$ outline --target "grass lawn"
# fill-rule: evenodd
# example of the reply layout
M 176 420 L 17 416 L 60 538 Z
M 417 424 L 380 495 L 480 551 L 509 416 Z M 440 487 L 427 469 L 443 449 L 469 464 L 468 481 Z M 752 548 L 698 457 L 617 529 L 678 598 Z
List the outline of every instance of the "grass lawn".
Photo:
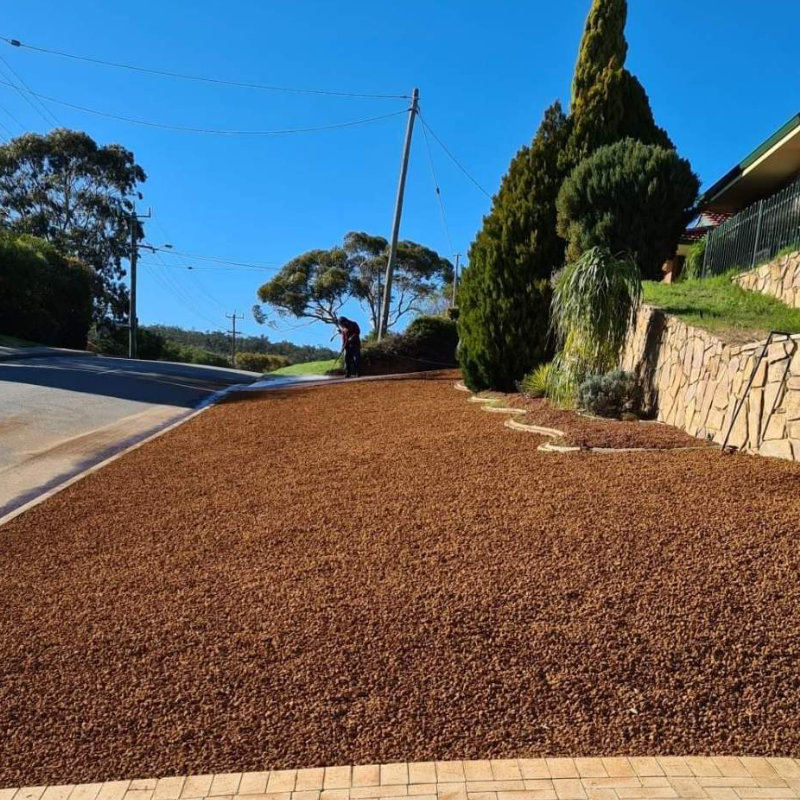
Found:
M 754 292 L 747 291 L 732 283 L 730 274 L 670 284 L 644 281 L 644 302 L 658 306 L 688 323 L 711 331 L 729 341 L 757 340 L 765 337 L 772 330 L 791 333 L 800 333 L 800 309 L 794 309 L 774 298 Z
M 0 786 L 30 786 L 153 776 L 329 765 L 556 755 L 737 753 L 800 756 L 800 550 L 797 546 L 800 464 L 744 455 L 721 455 L 717 450 L 561 455 L 538 452 L 543 437 L 504 428 L 502 415 L 487 413 L 453 388 L 455 373 L 429 377 L 270 391 L 225 402 L 115 461 L 0 528 Z
M 333 369 L 336 359 L 331 359 L 327 360 L 323 360 L 307 362 L 293 365 L 279 369 L 270 373 L 270 375 L 312 375 L 323 374 L 329 370 Z
M 7 335 L 0 334 L 0 346 L 11 347 L 22 347 L 37 346 L 36 343 L 30 341 Z

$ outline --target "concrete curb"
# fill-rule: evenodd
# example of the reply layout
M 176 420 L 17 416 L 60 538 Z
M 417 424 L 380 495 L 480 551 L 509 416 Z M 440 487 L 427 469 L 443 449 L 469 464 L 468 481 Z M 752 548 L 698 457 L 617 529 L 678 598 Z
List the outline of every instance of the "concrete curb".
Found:
M 197 409 L 162 427 L 141 434 L 139 438 L 133 436 L 131 440 L 121 442 L 119 450 L 112 455 L 104 458 L 100 455 L 101 460 L 85 468 L 81 468 L 76 472 L 68 473 L 56 479 L 57 484 L 37 495 L 30 500 L 15 508 L 0 518 L 0 527 L 25 512 L 31 509 L 89 475 L 97 471 L 128 453 L 189 421 L 211 406 L 206 406 Z
M 283 389 L 312 388 L 328 385 L 379 380 L 400 380 L 430 375 L 431 371 L 414 373 L 402 373 L 350 379 L 327 378 L 323 376 L 310 376 L 305 379 L 288 380 L 285 382 L 273 379 L 264 380 L 263 385 L 245 384 L 235 384 L 225 388 L 207 397 L 195 408 L 176 420 L 158 428 L 138 434 L 115 445 L 113 454 L 107 456 L 107 450 L 97 456 L 98 460 L 65 473 L 42 487 L 43 491 L 0 517 L 0 527 L 89 475 L 99 470 L 130 452 L 184 424 L 223 400 L 230 394 L 268 392 Z
M 97 357 L 97 353 L 87 351 L 73 350 L 58 348 L 40 347 L 18 348 L 12 348 L 0 347 L 0 363 L 5 362 L 36 358 L 67 357 Z

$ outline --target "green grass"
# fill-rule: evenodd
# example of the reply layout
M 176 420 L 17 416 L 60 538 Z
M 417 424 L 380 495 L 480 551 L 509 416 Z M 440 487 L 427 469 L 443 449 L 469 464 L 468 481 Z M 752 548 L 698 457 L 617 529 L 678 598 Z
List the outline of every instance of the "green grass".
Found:
M 336 363 L 336 359 L 330 359 L 296 364 L 273 371 L 268 375 L 297 375 L 322 374 L 334 368 L 334 364 Z
M 730 274 L 669 284 L 643 282 L 643 299 L 645 303 L 658 306 L 689 324 L 709 330 L 729 341 L 753 341 L 763 338 L 772 330 L 800 334 L 800 309 L 792 308 L 772 297 L 754 292 L 747 291 L 732 283 Z
M 11 347 L 26 347 L 37 346 L 36 343 L 26 340 L 11 336 L 0 334 L 0 346 Z

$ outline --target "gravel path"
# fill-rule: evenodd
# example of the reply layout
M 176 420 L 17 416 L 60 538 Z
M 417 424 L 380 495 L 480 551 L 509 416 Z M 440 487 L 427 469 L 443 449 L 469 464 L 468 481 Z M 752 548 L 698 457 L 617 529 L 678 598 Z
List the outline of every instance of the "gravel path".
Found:
M 708 451 L 614 455 L 537 453 L 538 436 L 513 432 L 454 390 L 451 376 L 278 391 L 220 406 L 102 470 L 0 529 L 0 786 L 335 764 L 504 756 L 721 753 L 800 755 L 800 465 Z

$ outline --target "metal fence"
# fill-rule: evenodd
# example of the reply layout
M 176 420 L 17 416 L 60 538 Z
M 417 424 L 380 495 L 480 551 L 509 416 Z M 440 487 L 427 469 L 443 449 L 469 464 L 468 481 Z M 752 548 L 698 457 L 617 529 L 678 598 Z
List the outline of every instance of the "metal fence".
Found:
M 720 225 L 708 234 L 702 275 L 715 275 L 734 269 L 742 271 L 752 268 L 757 264 L 772 259 L 781 249 L 797 243 L 800 250 L 800 177 L 791 184 L 776 194 L 750 206 Z

